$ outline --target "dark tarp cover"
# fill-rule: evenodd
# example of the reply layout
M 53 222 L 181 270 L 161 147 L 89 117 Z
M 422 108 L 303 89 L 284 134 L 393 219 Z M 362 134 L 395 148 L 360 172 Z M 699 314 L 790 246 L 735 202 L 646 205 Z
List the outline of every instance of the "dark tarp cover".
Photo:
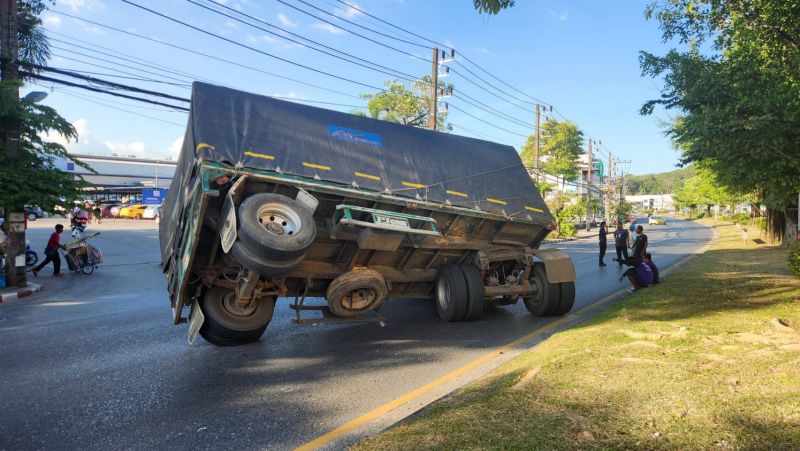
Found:
M 272 171 L 279 169 L 284 173 L 353 186 L 354 182 L 363 189 L 443 203 L 447 201 L 454 205 L 502 214 L 543 224 L 551 223 L 552 217 L 513 147 L 477 139 L 423 129 L 276 99 L 203 83 L 194 82 L 190 116 L 178 167 L 166 200 L 160 226 L 164 264 L 172 252 L 172 236 L 177 229 L 197 163 L 204 161 L 224 162 L 231 165 Z

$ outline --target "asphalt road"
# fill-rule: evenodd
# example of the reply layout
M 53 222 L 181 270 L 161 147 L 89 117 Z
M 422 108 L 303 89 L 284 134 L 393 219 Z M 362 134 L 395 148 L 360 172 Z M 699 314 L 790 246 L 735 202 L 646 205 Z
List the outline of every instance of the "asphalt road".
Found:
M 480 321 L 469 323 L 442 323 L 431 301 L 388 301 L 383 311 L 386 322 L 307 326 L 292 325 L 287 299 L 280 299 L 273 322 L 259 343 L 233 348 L 217 348 L 200 339 L 191 347 L 186 342 L 187 327 L 170 325 L 171 313 L 160 268 L 157 233 L 151 225 L 149 230 L 112 230 L 120 227 L 106 225 L 96 243 L 104 252 L 105 262 L 93 275 L 70 274 L 56 281 L 47 268 L 39 275 L 47 290 L 36 296 L 0 305 L 0 449 L 164 449 L 225 449 L 288 448 L 298 446 L 370 410 L 466 364 L 481 355 L 553 320 L 532 317 L 522 304 L 489 310 Z M 626 286 L 616 280 L 621 272 L 607 255 L 607 267 L 598 268 L 596 237 L 558 245 L 573 257 L 578 274 L 576 310 Z M 655 263 L 665 268 L 710 241 L 711 230 L 691 222 L 674 220 L 666 226 L 646 227 Z M 54 221 L 37 221 L 29 232 L 35 248 L 42 249 Z

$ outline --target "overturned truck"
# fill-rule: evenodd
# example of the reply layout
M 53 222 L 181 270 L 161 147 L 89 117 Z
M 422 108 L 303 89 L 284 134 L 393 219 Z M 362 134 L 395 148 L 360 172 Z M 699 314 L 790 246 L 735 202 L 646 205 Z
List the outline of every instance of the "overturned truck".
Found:
M 432 298 L 443 321 L 467 321 L 479 318 L 487 304 L 508 305 L 522 300 L 533 315 L 563 315 L 572 308 L 575 296 L 575 272 L 570 258 L 556 249 L 538 249 L 555 224 L 514 147 L 307 106 L 202 83 L 194 83 L 190 117 L 176 173 L 161 212 L 160 233 L 162 260 L 175 324 L 189 322 L 190 342 L 198 333 L 215 345 L 233 345 L 258 340 L 271 320 L 277 297 L 289 297 L 298 323 L 310 322 L 322 320 L 339 320 L 374 316 L 388 298 Z M 308 305 L 306 299 L 324 297 L 327 305 Z

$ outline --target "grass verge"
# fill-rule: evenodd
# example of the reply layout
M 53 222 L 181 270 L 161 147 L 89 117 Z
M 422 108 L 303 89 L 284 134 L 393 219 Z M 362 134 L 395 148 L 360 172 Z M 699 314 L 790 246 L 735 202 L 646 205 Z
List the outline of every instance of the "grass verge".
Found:
M 741 230 L 729 224 L 719 224 L 720 238 L 708 251 L 670 274 L 660 285 L 632 294 L 588 324 L 559 333 L 458 393 L 429 407 L 425 412 L 383 434 L 360 442 L 354 449 L 474 449 L 495 448 L 528 449 L 622 448 L 697 449 L 722 448 L 751 449 L 800 449 L 800 280 L 788 273 L 786 249 L 744 242 Z

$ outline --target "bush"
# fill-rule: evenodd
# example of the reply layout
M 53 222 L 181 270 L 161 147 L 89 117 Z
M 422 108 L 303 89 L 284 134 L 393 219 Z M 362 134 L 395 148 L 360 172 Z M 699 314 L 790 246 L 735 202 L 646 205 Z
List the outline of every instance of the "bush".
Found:
M 750 222 L 750 215 L 746 213 L 740 213 L 735 215 L 734 214 L 733 219 L 734 223 L 742 225 L 748 225 Z
M 788 260 L 790 269 L 792 273 L 799 277 L 800 277 L 800 245 L 794 249 L 794 251 L 789 254 Z
M 704 211 L 699 211 L 696 216 L 697 219 L 701 219 L 705 217 L 706 216 L 706 212 Z
M 575 225 L 571 223 L 564 223 L 560 225 L 560 231 L 559 238 L 565 238 L 574 237 L 577 233 L 577 229 Z

